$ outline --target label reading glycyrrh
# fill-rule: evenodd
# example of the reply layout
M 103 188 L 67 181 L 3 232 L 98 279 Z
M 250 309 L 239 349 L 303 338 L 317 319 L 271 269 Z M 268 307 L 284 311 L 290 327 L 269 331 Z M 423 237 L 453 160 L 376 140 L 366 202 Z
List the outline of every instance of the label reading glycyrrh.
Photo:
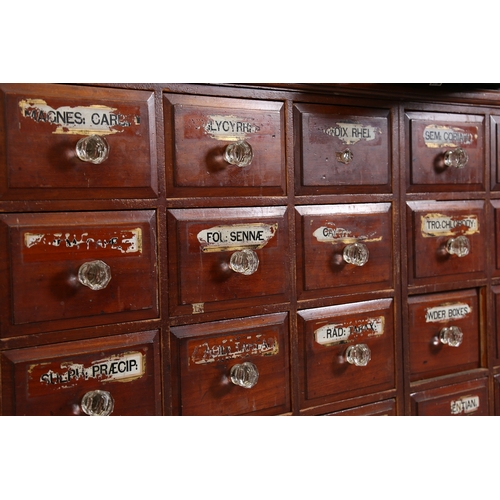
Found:
M 451 415 L 455 415 L 466 414 L 471 413 L 479 409 L 480 401 L 478 396 L 465 396 L 455 401 L 451 401 L 450 410 Z
M 346 122 L 344 123 L 338 123 L 333 127 L 329 127 L 323 131 L 328 135 L 337 138 L 346 144 L 353 144 L 362 141 L 372 141 L 376 139 L 376 137 L 382 133 L 379 128 L 368 125 L 364 125 L 360 123 L 354 123 Z
M 476 215 L 470 215 L 448 216 L 437 213 L 430 213 L 421 217 L 421 232 L 424 237 L 446 236 L 447 235 L 452 236 L 458 230 L 460 230 L 462 234 L 469 235 L 479 232 L 479 223 Z
M 242 118 L 232 115 L 214 115 L 206 117 L 209 119 L 208 120 L 204 127 L 205 132 L 215 139 L 228 140 L 234 140 L 243 139 L 249 135 L 257 133 L 260 129 L 258 125 L 251 123 L 248 119 Z
M 426 322 L 436 322 L 447 321 L 453 319 L 462 319 L 471 313 L 472 309 L 468 304 L 455 303 L 457 304 L 448 304 L 430 308 L 427 308 L 425 312 L 425 318 Z
M 440 147 L 444 146 L 455 147 L 473 144 L 477 138 L 477 127 L 469 127 L 465 129 L 463 128 L 443 126 L 433 125 L 429 125 L 424 128 L 423 135 L 424 141 L 427 147 Z
M 314 331 L 316 343 L 323 345 L 331 345 L 345 343 L 350 339 L 361 335 L 366 337 L 382 335 L 384 332 L 384 317 L 377 317 L 375 318 L 366 318 L 346 321 L 342 323 L 327 324 Z

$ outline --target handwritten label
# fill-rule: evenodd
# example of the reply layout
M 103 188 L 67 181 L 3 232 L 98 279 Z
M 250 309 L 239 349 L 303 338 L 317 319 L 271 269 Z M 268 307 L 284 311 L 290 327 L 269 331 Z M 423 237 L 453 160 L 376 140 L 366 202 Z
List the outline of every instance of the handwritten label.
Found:
M 442 305 L 435 307 L 425 309 L 425 320 L 427 323 L 432 322 L 440 322 L 452 320 L 463 319 L 472 312 L 471 308 L 468 304 L 457 303 L 453 304 L 448 304 Z
M 334 243 L 338 242 L 347 243 L 352 243 L 358 241 L 372 242 L 375 241 L 381 241 L 383 237 L 376 237 L 376 231 L 365 235 L 357 235 L 350 230 L 342 227 L 337 227 L 332 223 L 328 226 L 321 226 L 313 232 L 313 236 L 317 239 L 318 242 L 329 243 Z
M 457 232 L 468 235 L 474 234 L 479 232 L 479 224 L 477 216 L 473 215 L 466 215 L 448 216 L 436 213 L 431 213 L 421 217 L 421 232 L 424 237 L 452 236 Z
M 478 396 L 465 396 L 455 401 L 451 401 L 451 415 L 469 414 L 479 409 L 480 401 Z
M 470 145 L 477 141 L 478 131 L 477 127 L 469 127 L 466 129 L 453 127 L 433 125 L 435 124 L 426 126 L 423 132 L 424 143 L 425 143 L 427 147 L 444 147 L 442 146 L 454 147 Z
M 377 135 L 383 134 L 379 128 L 359 123 L 351 123 L 347 122 L 345 123 L 337 123 L 335 127 L 325 128 L 324 133 L 330 136 L 337 138 L 345 144 L 354 144 L 360 141 L 372 141 L 376 139 Z
M 246 119 L 231 115 L 226 116 L 219 115 L 208 116 L 208 121 L 204 126 L 205 132 L 213 138 L 216 139 L 229 141 L 234 140 L 240 140 L 245 138 L 250 134 L 254 134 L 260 131 L 260 127 Z
M 345 343 L 360 336 L 367 337 L 382 335 L 384 332 L 384 327 L 385 321 L 384 317 L 377 317 L 375 318 L 367 318 L 350 320 L 342 323 L 332 324 L 328 324 L 321 327 L 314 332 L 316 342 L 321 345 L 333 345 Z

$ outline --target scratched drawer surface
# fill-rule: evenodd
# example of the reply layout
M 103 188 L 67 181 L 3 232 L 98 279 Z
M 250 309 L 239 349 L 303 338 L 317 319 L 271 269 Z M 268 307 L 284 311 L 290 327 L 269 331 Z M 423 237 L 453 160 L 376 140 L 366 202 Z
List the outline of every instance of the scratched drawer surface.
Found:
M 396 402 L 393 398 L 388 400 L 380 401 L 378 402 L 360 406 L 326 414 L 324 416 L 396 416 Z
M 346 192 L 390 192 L 392 184 L 391 179 L 391 128 L 392 118 L 390 109 L 318 105 L 296 104 L 294 108 L 294 119 L 296 134 L 296 141 L 301 147 L 296 149 L 296 164 L 300 167 L 297 172 L 297 194 L 341 193 Z
M 161 415 L 160 395 L 159 336 L 157 330 L 105 338 L 62 343 L 53 345 L 4 351 L 1 355 L 2 391 L 2 415 L 56 416 L 84 415 Z
M 177 381 L 174 385 L 174 406 L 176 413 L 184 415 L 218 415 L 281 414 L 290 410 L 288 359 L 288 316 L 284 313 L 171 328 L 173 356 L 174 363 L 172 368 Z
M 480 336 L 479 325 L 480 312 L 478 295 L 476 290 L 459 291 L 417 296 L 408 298 L 410 361 L 411 381 L 478 368 L 480 363 L 479 340 Z
M 392 299 L 377 300 L 299 311 L 299 328 L 301 376 L 303 385 L 301 407 L 305 408 L 311 406 L 369 394 L 384 390 L 394 389 L 395 383 L 394 334 L 394 316 Z
M 333 205 L 304 206 L 296 207 L 298 232 L 302 237 L 297 239 L 297 251 L 299 267 L 298 282 L 301 298 L 308 298 L 323 295 L 327 293 L 347 293 L 391 287 L 393 282 L 393 265 L 392 212 L 390 203 L 373 204 Z
M 485 416 L 489 414 L 488 393 L 488 379 L 485 378 L 446 386 L 424 391 L 414 392 L 411 396 L 412 415 L 420 416 Z
M 245 208 L 219 209 L 173 209 L 168 212 L 169 233 L 170 303 L 173 314 L 194 314 L 218 310 L 237 309 L 249 305 L 259 305 L 286 300 L 289 292 L 288 237 L 286 207 Z
M 86 326 L 157 317 L 156 226 L 156 213 L 150 209 L 143 211 L 52 213 L 24 214 L 0 214 L 0 230 L 3 237 L 1 251 L 9 270 L 3 275 L 4 287 L 12 290 L 11 296 L 7 297 L 5 288 L 3 292 L 3 311 L 7 320 L 2 322 L 2 337 L 76 326 Z
M 439 282 L 448 282 L 466 279 L 481 278 L 485 277 L 486 263 L 486 227 L 483 201 L 416 201 L 407 203 L 408 239 L 408 276 L 410 284 L 423 284 Z
M 166 187 L 171 195 L 203 196 L 284 195 L 286 187 L 284 141 L 284 104 L 280 102 L 196 96 L 164 94 L 164 108 L 166 128 L 166 157 L 167 175 L 171 178 Z
M 485 163 L 485 131 L 484 116 L 471 114 L 425 112 L 421 111 L 407 111 L 405 115 L 405 129 L 407 146 L 407 158 L 409 169 L 408 190 L 412 192 L 425 191 L 439 191 L 448 190 L 452 191 L 477 190 L 484 189 Z
M 157 178 L 154 97 L 153 92 L 56 85 L 13 85 L 1 84 L 0 89 L 0 129 L 5 130 L 0 139 L 0 199 L 59 199 L 146 198 L 157 197 Z

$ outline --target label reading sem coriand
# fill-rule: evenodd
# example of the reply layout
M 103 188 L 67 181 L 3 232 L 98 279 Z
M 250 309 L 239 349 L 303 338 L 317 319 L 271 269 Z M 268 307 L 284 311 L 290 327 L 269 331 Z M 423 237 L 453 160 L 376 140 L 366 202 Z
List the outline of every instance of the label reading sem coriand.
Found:
M 470 146 L 476 144 L 478 135 L 478 127 L 468 127 L 464 128 L 443 126 L 433 124 L 425 127 L 423 131 L 423 137 L 425 145 L 430 148 L 449 147 Z
M 332 345 L 344 343 L 355 340 L 360 336 L 369 337 L 382 335 L 384 332 L 385 317 L 382 316 L 373 318 L 364 318 L 349 320 L 339 323 L 325 325 L 314 331 L 315 341 L 321 345 Z

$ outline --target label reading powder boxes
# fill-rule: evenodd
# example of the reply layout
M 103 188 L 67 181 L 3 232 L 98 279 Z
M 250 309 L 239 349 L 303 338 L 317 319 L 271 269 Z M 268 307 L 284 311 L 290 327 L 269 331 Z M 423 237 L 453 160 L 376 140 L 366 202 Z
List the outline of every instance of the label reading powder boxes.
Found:
M 478 396 L 465 396 L 455 401 L 451 401 L 450 407 L 450 411 L 451 415 L 469 414 L 479 409 L 480 401 Z
M 466 215 L 448 216 L 437 213 L 432 213 L 421 216 L 421 232 L 423 237 L 453 236 L 457 232 L 467 235 L 475 234 L 479 232 L 479 224 L 477 216 L 473 215 Z
M 462 319 L 466 317 L 472 312 L 472 308 L 468 304 L 458 303 L 453 304 L 447 304 L 425 309 L 425 320 L 427 323 L 432 322 L 437 322 L 453 320 Z
M 425 126 L 423 133 L 424 142 L 427 147 L 434 148 L 447 146 L 448 147 L 454 147 L 476 145 L 478 134 L 478 127 L 471 127 L 463 128 L 434 125 Z
M 330 136 L 337 138 L 345 144 L 354 144 L 360 141 L 372 141 L 376 139 L 378 135 L 382 134 L 382 132 L 379 128 L 355 122 L 343 122 L 341 123 L 336 123 L 335 126 L 324 129 L 324 133 Z
M 360 336 L 367 337 L 378 336 L 384 334 L 384 317 L 377 317 L 375 318 L 367 318 L 350 320 L 340 323 L 325 325 L 314 331 L 315 339 L 318 344 L 323 345 L 332 345 L 344 343 L 354 340 Z

